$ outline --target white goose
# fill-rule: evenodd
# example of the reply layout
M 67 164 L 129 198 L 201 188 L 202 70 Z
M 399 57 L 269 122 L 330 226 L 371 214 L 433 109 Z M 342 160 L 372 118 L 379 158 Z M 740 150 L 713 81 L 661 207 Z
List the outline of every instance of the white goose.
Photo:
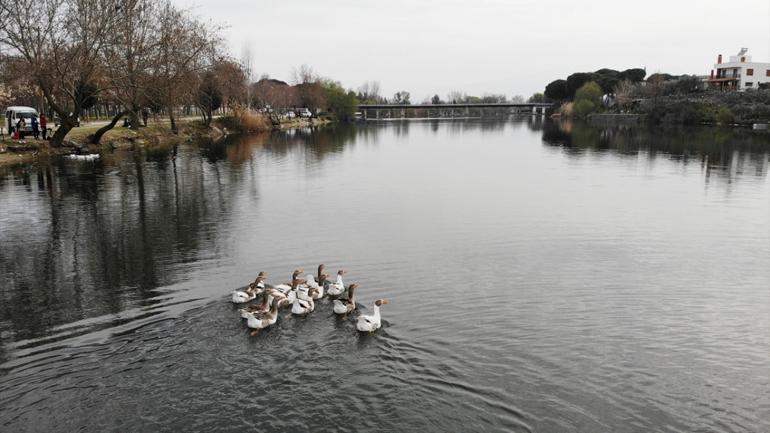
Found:
M 305 285 L 310 289 L 315 289 L 313 299 L 317 300 L 323 297 L 324 291 L 323 286 L 319 285 L 316 281 L 313 275 L 308 274 L 306 277 L 306 281 Z
M 239 309 L 240 314 L 242 318 L 247 319 L 250 314 L 259 313 L 264 313 L 269 311 L 270 305 L 272 305 L 273 299 L 272 292 L 266 291 L 263 296 L 263 301 L 259 304 L 251 305 L 246 308 Z
M 302 272 L 302 269 L 296 269 L 292 275 L 292 279 L 290 283 L 283 284 L 279 284 L 274 286 L 275 289 L 279 290 L 285 294 L 288 294 L 289 291 L 296 288 L 294 283 Z
M 255 298 L 258 294 L 251 292 L 238 290 L 232 291 L 232 302 L 237 304 L 249 302 Z
M 266 275 L 264 272 L 260 272 L 254 282 L 250 284 L 245 290 L 234 290 L 232 293 L 232 303 L 244 303 L 249 302 L 254 299 L 257 295 L 262 293 L 265 287 L 264 282 Z
M 330 284 L 327 290 L 328 296 L 340 296 L 344 292 L 345 288 L 343 281 L 342 276 L 345 272 L 344 270 L 338 270 L 336 282 Z
M 294 292 L 290 291 L 287 295 L 277 290 L 272 290 L 271 294 L 276 301 L 278 308 L 281 308 L 292 304 L 294 297 Z
M 310 294 L 311 290 L 315 292 L 318 288 L 312 288 L 307 286 L 303 284 L 306 280 L 297 280 L 297 284 L 295 285 L 295 289 L 293 290 L 296 294 L 296 298 L 306 301 L 312 300 L 313 296 Z
M 252 336 L 256 334 L 260 329 L 263 329 L 277 322 L 277 307 L 278 302 L 274 301 L 271 306 L 269 311 L 263 314 L 249 313 L 247 319 L 247 326 L 252 329 L 254 329 L 251 334 Z
M 373 332 L 381 327 L 380 306 L 389 302 L 385 299 L 379 299 L 375 301 L 373 309 L 375 314 L 369 315 L 363 315 L 359 316 L 356 326 L 358 331 L 365 332 Z
M 354 296 L 354 291 L 358 286 L 358 284 L 354 283 L 348 287 L 348 295 L 347 299 L 338 299 L 333 301 L 333 309 L 334 313 L 339 314 L 347 314 L 355 310 L 356 306 Z
M 313 299 L 306 300 L 295 298 L 291 310 L 292 314 L 298 315 L 302 315 L 307 314 L 313 311 L 315 306 Z

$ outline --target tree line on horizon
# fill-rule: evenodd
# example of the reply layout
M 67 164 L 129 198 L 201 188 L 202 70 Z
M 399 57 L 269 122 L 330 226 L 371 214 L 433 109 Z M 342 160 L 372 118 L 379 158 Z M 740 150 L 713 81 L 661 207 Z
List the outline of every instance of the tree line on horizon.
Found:
M 89 137 L 89 141 L 95 144 L 124 117 L 131 128 L 140 127 L 139 116 L 145 110 L 168 116 L 173 133 L 178 133 L 178 115 L 196 108 L 207 127 L 216 112 L 221 109 L 233 111 L 245 107 L 266 105 L 269 99 L 275 107 L 303 106 L 326 110 L 342 118 L 352 117 L 357 105 L 356 93 L 346 89 L 338 82 L 320 77 L 304 65 L 294 71 L 294 86 L 272 86 L 261 81 L 252 84 L 250 58 L 239 62 L 229 54 L 226 43 L 221 36 L 223 27 L 203 19 L 173 5 L 170 0 L 0 0 L 0 103 L 32 105 L 55 117 L 60 125 L 51 139 L 51 145 L 60 146 L 72 128 L 79 124 L 79 117 L 93 108 L 109 107 L 110 122 Z
M 544 96 L 549 100 L 560 105 L 558 111 L 564 116 L 581 118 L 597 112 L 618 113 L 643 115 L 647 121 L 653 124 L 742 124 L 765 123 L 770 119 L 770 91 L 764 86 L 744 92 L 725 92 L 709 88 L 701 78 L 694 75 L 675 75 L 664 73 L 655 73 L 645 77 L 643 69 L 631 69 L 620 71 L 604 68 L 595 72 L 570 74 L 566 80 L 554 80 L 546 86 Z
M 570 75 L 565 79 L 558 79 L 551 82 L 546 86 L 543 94 L 549 101 L 558 101 L 573 100 L 578 90 L 585 84 L 589 82 L 593 82 L 597 84 L 604 93 L 612 93 L 617 86 L 622 82 L 638 83 L 643 82 L 647 74 L 645 70 L 640 68 L 627 69 L 622 71 L 607 68 L 603 68 L 593 72 L 577 72 Z

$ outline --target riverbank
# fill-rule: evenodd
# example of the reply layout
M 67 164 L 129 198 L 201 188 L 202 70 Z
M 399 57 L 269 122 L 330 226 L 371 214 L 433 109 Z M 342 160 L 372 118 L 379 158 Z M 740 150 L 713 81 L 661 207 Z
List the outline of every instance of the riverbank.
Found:
M 97 154 L 117 150 L 156 149 L 186 143 L 193 143 L 205 141 L 216 141 L 232 134 L 249 133 L 319 126 L 331 123 L 331 119 L 323 118 L 270 120 L 261 116 L 236 117 L 228 116 L 214 119 L 211 126 L 204 126 L 200 120 L 190 120 L 178 122 L 178 134 L 173 132 L 168 120 L 151 121 L 148 126 L 135 129 L 116 127 L 106 133 L 99 144 L 89 144 L 88 138 L 99 129 L 101 125 L 77 127 L 67 135 L 63 147 L 52 147 L 46 140 L 29 138 L 22 140 L 0 139 L 0 167 L 8 167 L 25 163 L 42 162 L 65 155 L 79 153 Z
M 758 89 L 743 91 L 720 91 L 680 85 L 675 82 L 659 88 L 641 88 L 599 101 L 600 89 L 594 83 L 595 91 L 588 99 L 577 100 L 562 104 L 558 111 L 561 117 L 587 118 L 590 122 L 598 124 L 612 124 L 645 123 L 653 125 L 709 125 L 742 126 L 766 128 L 770 120 L 770 90 Z M 592 83 L 588 83 L 583 88 L 589 87 Z

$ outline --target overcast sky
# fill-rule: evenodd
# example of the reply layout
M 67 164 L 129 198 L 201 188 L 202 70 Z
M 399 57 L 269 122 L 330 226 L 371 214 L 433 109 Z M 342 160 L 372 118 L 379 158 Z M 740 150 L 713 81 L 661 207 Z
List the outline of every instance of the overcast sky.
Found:
M 741 47 L 748 47 L 755 61 L 770 61 L 770 0 L 704 0 L 696 2 L 668 0 L 623 1 L 615 0 L 423 0 L 417 1 L 395 0 L 173 0 L 181 6 L 191 8 L 196 15 L 227 25 L 226 36 L 234 56 L 240 57 L 245 45 L 252 46 L 256 74 L 268 73 L 273 78 L 288 80 L 295 65 L 307 64 L 322 75 L 339 81 L 348 88 L 356 88 L 366 81 L 379 81 L 385 97 L 401 89 L 410 91 L 415 102 L 436 93 L 444 98 L 450 90 L 461 90 L 469 94 L 498 93 L 528 96 L 543 89 L 547 83 L 575 71 L 591 71 L 604 67 L 619 69 L 646 67 L 648 72 L 666 72 L 676 74 L 708 74 L 718 54 L 735 55 Z

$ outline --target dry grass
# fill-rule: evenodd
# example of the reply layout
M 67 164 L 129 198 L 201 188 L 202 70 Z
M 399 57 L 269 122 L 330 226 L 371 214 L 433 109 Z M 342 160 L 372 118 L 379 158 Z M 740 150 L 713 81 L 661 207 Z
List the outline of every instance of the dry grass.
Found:
M 242 130 L 252 132 L 271 130 L 272 126 L 270 119 L 266 116 L 261 114 L 251 112 L 243 107 L 234 109 L 233 116 L 238 122 Z

